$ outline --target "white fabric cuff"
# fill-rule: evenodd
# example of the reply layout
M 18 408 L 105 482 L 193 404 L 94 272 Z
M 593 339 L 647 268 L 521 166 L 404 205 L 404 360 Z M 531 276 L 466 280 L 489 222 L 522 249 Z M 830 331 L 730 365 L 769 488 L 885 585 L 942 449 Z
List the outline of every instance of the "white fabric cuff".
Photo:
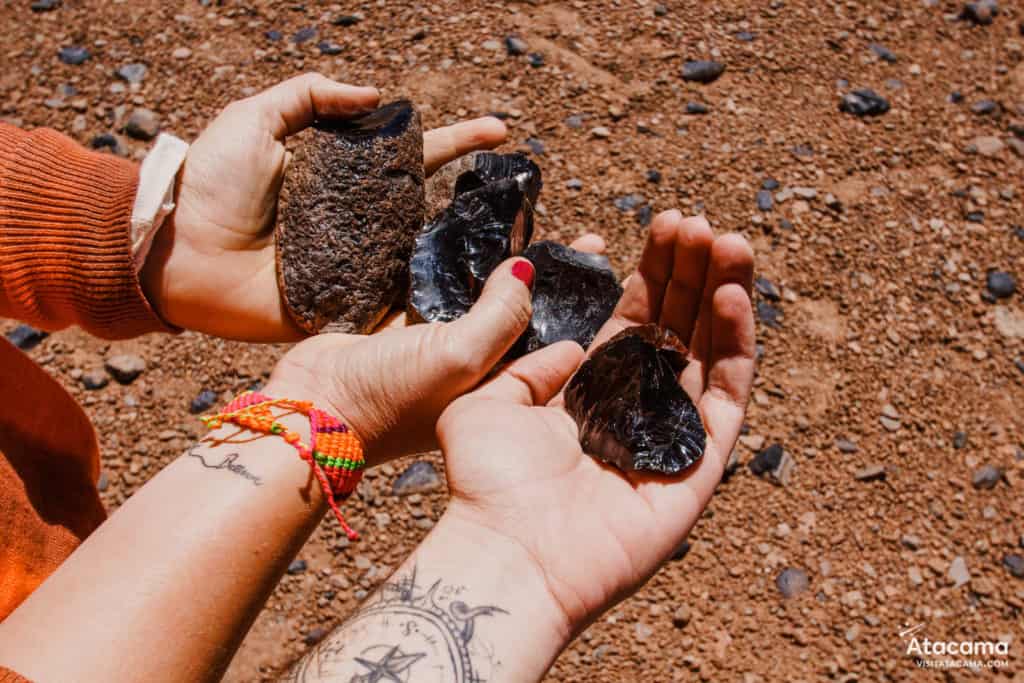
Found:
M 140 170 L 139 183 L 131 217 L 130 234 L 134 268 L 137 273 L 142 269 L 156 233 L 175 206 L 174 199 L 176 177 L 182 166 L 189 147 L 187 143 L 170 134 L 162 133 L 143 161 Z

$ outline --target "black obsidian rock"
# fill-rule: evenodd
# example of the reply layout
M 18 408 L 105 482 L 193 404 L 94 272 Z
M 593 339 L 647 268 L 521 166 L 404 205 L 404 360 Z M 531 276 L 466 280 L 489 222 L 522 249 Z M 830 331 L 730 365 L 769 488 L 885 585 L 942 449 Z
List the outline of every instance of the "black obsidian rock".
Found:
M 888 100 L 869 89 L 860 89 L 844 95 L 840 104 L 840 111 L 860 117 L 881 115 L 889 111 L 890 107 Z
M 682 78 L 687 81 L 708 84 L 717 80 L 724 72 L 726 68 L 725 64 L 715 61 L 699 60 L 685 62 L 682 69 Z
M 675 475 L 691 467 L 702 457 L 706 443 L 706 433 L 696 406 L 679 384 L 679 377 L 686 364 L 686 349 L 673 332 L 653 323 L 626 329 L 598 348 L 570 380 L 565 392 L 565 407 L 579 427 L 581 444 L 585 452 L 626 472 L 639 471 Z
M 6 334 L 7 339 L 19 349 L 27 351 L 35 347 L 40 343 L 48 336 L 48 332 L 43 331 L 26 324 L 21 324 Z
M 473 156 L 470 168 L 459 174 L 454 183 L 452 202 L 431 220 L 417 236 L 409 264 L 410 278 L 408 314 L 413 321 L 452 321 L 466 313 L 479 295 L 487 278 L 502 261 L 522 252 L 531 239 L 533 227 L 533 208 L 541 188 L 540 169 L 524 155 L 487 153 Z
M 589 347 L 599 329 L 608 319 L 622 294 L 622 290 L 605 256 L 581 252 L 555 242 L 543 241 L 529 246 L 522 254 L 534 265 L 533 313 L 529 326 L 512 355 L 522 355 L 560 341 L 569 340 L 575 341 L 585 348 Z
M 80 65 L 90 58 L 91 54 L 87 49 L 79 46 L 69 46 L 61 48 L 58 52 L 58 58 L 62 63 L 70 65 Z

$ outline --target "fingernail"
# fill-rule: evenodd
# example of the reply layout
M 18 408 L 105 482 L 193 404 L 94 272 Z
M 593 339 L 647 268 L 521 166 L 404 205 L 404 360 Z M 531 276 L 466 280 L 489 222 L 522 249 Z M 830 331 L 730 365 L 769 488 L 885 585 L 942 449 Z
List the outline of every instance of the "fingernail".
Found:
M 532 289 L 535 273 L 534 265 L 528 260 L 522 259 L 513 264 L 511 271 L 512 275 L 524 283 L 528 289 Z

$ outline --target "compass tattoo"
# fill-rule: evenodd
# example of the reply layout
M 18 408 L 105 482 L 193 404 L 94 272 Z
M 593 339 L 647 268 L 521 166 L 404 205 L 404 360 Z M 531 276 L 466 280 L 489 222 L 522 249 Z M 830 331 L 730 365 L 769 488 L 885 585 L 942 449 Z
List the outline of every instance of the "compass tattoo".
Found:
M 486 683 L 501 664 L 495 660 L 493 648 L 476 637 L 476 619 L 508 614 L 506 610 L 493 605 L 471 606 L 461 599 L 466 587 L 447 585 L 440 578 L 429 585 L 421 584 L 414 566 L 407 574 L 394 576 L 344 624 L 294 666 L 283 680 L 298 683 L 325 681 L 349 683 Z

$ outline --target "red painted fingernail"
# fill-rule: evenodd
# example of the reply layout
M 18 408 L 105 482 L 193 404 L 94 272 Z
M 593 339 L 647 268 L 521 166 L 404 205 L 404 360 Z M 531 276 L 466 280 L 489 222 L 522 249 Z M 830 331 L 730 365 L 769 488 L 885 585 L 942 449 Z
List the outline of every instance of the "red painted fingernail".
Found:
M 511 269 L 512 275 L 521 281 L 530 289 L 532 289 L 535 273 L 534 265 L 529 261 L 524 259 L 516 262 Z

